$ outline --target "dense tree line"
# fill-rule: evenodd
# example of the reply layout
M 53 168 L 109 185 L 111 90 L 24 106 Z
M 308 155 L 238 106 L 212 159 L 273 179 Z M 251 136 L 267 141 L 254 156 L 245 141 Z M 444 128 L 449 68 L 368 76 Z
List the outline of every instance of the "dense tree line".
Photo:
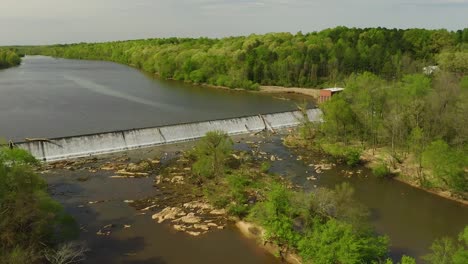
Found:
M 346 80 L 346 89 L 340 94 L 335 96 L 321 106 L 324 113 L 324 122 L 320 127 L 320 132 L 316 139 L 323 143 L 332 143 L 332 146 L 350 146 L 378 150 L 386 149 L 390 158 L 382 160 L 383 166 L 397 168 L 404 162 L 414 165 L 415 169 L 411 174 L 423 187 L 447 189 L 467 199 L 468 177 L 466 171 L 468 163 L 468 76 L 462 76 L 457 73 L 451 73 L 440 71 L 431 76 L 420 74 L 404 75 L 400 81 L 389 82 L 371 73 L 353 74 Z M 381 167 L 378 174 L 386 174 L 391 170 L 386 170 Z
M 15 50 L 11 49 L 4 49 L 0 48 L 0 69 L 8 68 L 11 67 L 19 65 L 21 63 L 21 59 L 20 56 Z
M 387 80 L 398 79 L 406 74 L 421 72 L 424 66 L 439 64 L 444 67 L 461 72 L 466 71 L 468 36 L 468 28 L 454 32 L 445 30 L 367 28 L 363 29 L 354 28 L 339 27 L 305 34 L 276 33 L 217 39 L 200 38 L 196 39 L 184 38 L 152 39 L 91 44 L 86 43 L 26 48 L 26 53 L 48 55 L 67 58 L 106 60 L 134 66 L 148 72 L 158 74 L 162 77 L 199 83 L 250 89 L 254 89 L 261 85 L 268 85 L 310 87 L 333 85 L 345 79 L 348 75 L 367 71 Z

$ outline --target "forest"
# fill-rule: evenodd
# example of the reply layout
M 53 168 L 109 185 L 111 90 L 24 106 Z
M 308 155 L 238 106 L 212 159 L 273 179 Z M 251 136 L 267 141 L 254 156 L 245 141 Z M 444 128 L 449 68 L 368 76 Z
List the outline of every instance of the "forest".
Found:
M 318 124 L 304 123 L 298 134 L 309 148 L 327 153 L 352 165 L 369 161 L 376 177 L 397 177 L 404 181 L 430 190 L 449 191 L 451 196 L 464 200 L 468 199 L 468 177 L 466 169 L 468 165 L 468 111 L 468 76 L 440 70 L 432 75 L 418 74 L 404 75 L 399 81 L 388 81 L 372 73 L 353 74 L 345 81 L 346 87 L 343 92 L 334 96 L 320 106 L 323 112 L 323 122 Z M 363 159 L 366 153 L 368 158 Z
M 338 27 L 317 32 L 292 34 L 288 33 L 275 33 L 215 39 L 203 38 L 177 38 L 153 39 L 100 43 L 42 46 L 21 48 L 28 54 L 39 54 L 65 58 L 103 60 L 111 61 L 132 66 L 150 73 L 157 74 L 163 78 L 235 88 L 258 89 L 259 85 L 270 85 L 290 87 L 325 87 L 340 84 L 353 73 L 370 72 L 386 80 L 398 80 L 407 74 L 421 73 L 424 67 L 434 65 L 461 74 L 466 74 L 468 59 L 468 28 L 456 31 L 416 29 L 357 28 Z
M 8 68 L 11 67 L 19 65 L 21 63 L 21 59 L 20 56 L 15 50 L 11 49 L 4 49 L 0 48 L 0 69 Z

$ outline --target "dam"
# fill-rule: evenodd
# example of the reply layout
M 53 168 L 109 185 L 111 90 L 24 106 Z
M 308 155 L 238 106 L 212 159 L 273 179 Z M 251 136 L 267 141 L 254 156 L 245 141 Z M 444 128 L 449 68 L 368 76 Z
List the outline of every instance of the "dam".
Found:
M 204 136 L 207 132 L 216 130 L 223 131 L 230 135 L 245 134 L 258 132 L 264 130 L 272 130 L 297 126 L 305 116 L 299 111 L 284 112 L 226 119 L 221 119 L 210 121 L 188 123 L 156 127 L 124 130 L 75 136 L 46 139 L 40 139 L 14 143 L 15 146 L 28 151 L 39 160 L 44 161 L 55 161 L 123 151 L 160 145 L 199 139 Z M 316 108 L 307 110 L 307 116 L 310 121 L 321 121 L 321 111 Z

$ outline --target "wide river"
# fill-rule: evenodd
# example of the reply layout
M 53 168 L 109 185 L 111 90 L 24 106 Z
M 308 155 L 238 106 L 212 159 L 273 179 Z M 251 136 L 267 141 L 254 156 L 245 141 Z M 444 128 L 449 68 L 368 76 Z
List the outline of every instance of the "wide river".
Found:
M 57 59 L 43 56 L 26 56 L 23 60 L 21 66 L 0 71 L 0 137 L 17 141 L 26 138 L 57 137 L 136 128 L 209 120 L 292 110 L 296 107 L 292 101 L 283 100 L 267 95 L 216 89 L 191 85 L 182 82 L 158 80 L 135 69 L 110 62 Z
M 200 87 L 173 81 L 162 81 L 125 66 L 107 62 L 70 60 L 36 56 L 24 57 L 22 66 L 0 71 L 0 137 L 21 141 L 26 137 L 55 137 L 97 132 L 207 120 L 295 109 L 295 101 L 283 100 L 266 95 Z M 196 239 L 177 234 L 147 218 L 135 217 L 134 211 L 121 201 L 125 199 L 147 197 L 156 192 L 151 186 L 151 179 L 127 182 L 108 180 L 108 175 L 94 175 L 91 180 L 81 183 L 75 180 L 83 172 L 73 172 L 72 175 L 62 174 L 47 178 L 56 198 L 62 202 L 81 224 L 85 224 L 90 228 L 96 228 L 109 223 L 132 224 L 135 229 L 116 232 L 110 238 L 95 238 L 95 231 L 84 234 L 95 252 L 90 257 L 92 263 L 276 263 L 275 259 L 256 247 L 254 243 L 242 238 L 235 230 L 229 229 Z M 342 170 L 350 170 L 342 165 L 318 175 L 283 146 L 279 137 L 275 137 L 261 144 L 262 151 L 277 155 L 283 159 L 274 163 L 270 172 L 286 175 L 297 184 L 309 191 L 321 186 L 332 187 L 342 182 L 348 182 L 356 189 L 356 198 L 371 210 L 371 223 L 380 234 L 388 234 L 391 240 L 392 257 L 396 259 L 405 254 L 417 257 L 428 253 L 428 248 L 434 239 L 444 236 L 456 236 L 468 222 L 468 207 L 395 181 L 374 179 L 368 170 L 364 170 L 360 177 L 344 178 Z M 78 205 L 91 200 L 111 200 L 98 207 L 80 211 Z M 171 146 L 164 146 L 159 151 L 172 152 Z M 307 176 L 316 176 L 318 181 L 306 181 Z M 134 262 L 126 262 L 127 258 L 132 258 Z

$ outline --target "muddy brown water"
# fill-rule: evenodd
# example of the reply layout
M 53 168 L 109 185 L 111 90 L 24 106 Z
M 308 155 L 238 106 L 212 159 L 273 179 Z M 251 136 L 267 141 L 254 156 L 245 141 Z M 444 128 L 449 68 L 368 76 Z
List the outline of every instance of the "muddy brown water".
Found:
M 222 230 L 217 230 L 198 237 L 194 237 L 173 230 L 170 225 L 165 223 L 159 224 L 151 218 L 152 214 L 163 208 L 149 210 L 144 215 L 123 201 L 142 199 L 157 196 L 161 194 L 159 190 L 153 186 L 154 177 L 133 179 L 112 179 L 113 172 L 99 171 L 93 174 L 87 170 L 54 170 L 43 176 L 48 183 L 54 198 L 63 204 L 67 212 L 74 216 L 82 230 L 79 240 L 85 241 L 90 250 L 86 263 L 149 263 L 153 264 L 178 263 L 189 263 L 212 264 L 225 263 L 229 264 L 248 263 L 280 263 L 275 257 L 257 246 L 256 242 L 243 237 L 234 226 L 228 226 Z M 137 160 L 143 157 L 159 157 L 166 153 L 173 154 L 178 150 L 187 147 L 194 143 L 186 143 L 182 145 L 175 145 L 163 146 L 149 150 L 141 150 L 129 152 L 129 156 Z M 108 224 L 113 224 L 110 236 L 99 236 L 95 233 Z M 106 158 L 119 157 L 122 153 L 107 155 Z M 79 181 L 78 178 L 89 177 L 88 181 Z M 87 202 L 101 201 L 95 205 Z M 130 224 L 129 228 L 123 227 Z
M 435 239 L 447 236 L 456 237 L 468 223 L 468 206 L 430 193 L 395 180 L 387 179 L 378 179 L 373 176 L 371 171 L 361 166 L 357 168 L 351 168 L 347 166 L 339 165 L 330 170 L 318 174 L 310 167 L 291 153 L 291 151 L 282 145 L 280 137 L 274 137 L 262 146 L 264 152 L 273 153 L 285 160 L 273 163 L 270 171 L 290 178 L 294 183 L 303 187 L 307 191 L 312 191 L 316 188 L 321 187 L 333 188 L 338 184 L 345 182 L 349 183 L 355 190 L 355 198 L 371 211 L 370 222 L 379 234 L 388 234 L 391 244 L 391 258 L 400 259 L 403 254 L 418 258 L 418 263 L 424 263 L 420 256 L 427 254 L 431 244 Z M 354 176 L 346 177 L 343 170 L 354 172 Z M 317 177 L 316 181 L 306 180 L 311 176 Z M 363 170 L 360 175 L 355 174 L 357 170 Z M 318 161 L 324 157 L 317 157 Z
M 279 261 L 257 246 L 255 242 L 244 238 L 235 228 L 231 227 L 224 230 L 212 232 L 200 237 L 193 237 L 173 231 L 169 225 L 156 223 L 151 218 L 152 211 L 143 216 L 123 201 L 150 197 L 158 194 L 158 190 L 152 186 L 153 182 L 152 178 L 133 179 L 109 179 L 111 172 L 99 172 L 91 175 L 86 171 L 61 171 L 45 176 L 55 196 L 87 231 L 82 232 L 81 239 L 86 240 L 92 249 L 89 258 L 89 263 L 279 263 Z M 251 141 L 260 141 L 260 150 L 279 157 L 281 161 L 272 162 L 270 172 L 286 176 L 308 192 L 322 186 L 332 188 L 337 184 L 349 182 L 356 189 L 356 198 L 371 210 L 370 222 L 378 233 L 388 235 L 391 241 L 391 258 L 398 259 L 404 254 L 418 258 L 418 263 L 423 263 L 420 257 L 428 253 L 428 249 L 433 240 L 445 236 L 456 236 L 468 223 L 468 207 L 393 180 L 380 180 L 372 177 L 371 172 L 362 168 L 362 176 L 344 177 L 342 170 L 355 170 L 342 165 L 319 174 L 282 145 L 280 136 L 265 138 L 259 137 L 237 136 L 234 141 L 242 140 L 235 145 L 236 149 L 247 150 L 251 149 Z M 145 157 L 161 156 L 165 153 L 173 154 L 177 151 L 192 147 L 194 142 L 184 143 L 134 151 L 125 153 L 135 160 Z M 96 236 L 97 230 L 108 224 L 115 224 L 110 236 Z M 90 180 L 80 183 L 77 178 L 84 175 L 90 175 Z M 85 203 L 97 200 L 108 200 L 91 206 Z M 310 176 L 316 176 L 316 181 L 306 180 Z M 117 153 L 106 157 L 115 157 L 123 154 Z M 132 225 L 125 230 L 122 225 Z

